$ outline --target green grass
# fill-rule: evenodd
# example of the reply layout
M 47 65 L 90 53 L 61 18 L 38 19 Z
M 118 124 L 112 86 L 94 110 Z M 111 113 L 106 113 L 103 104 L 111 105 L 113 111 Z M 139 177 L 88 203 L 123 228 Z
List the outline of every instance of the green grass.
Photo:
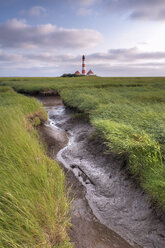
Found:
M 130 172 L 139 182 L 142 187 L 150 196 L 156 204 L 165 210 L 165 110 L 165 78 L 111 78 L 89 77 L 81 78 L 0 78 L 0 85 L 9 85 L 19 92 L 34 93 L 48 89 L 55 89 L 58 91 L 66 105 L 77 108 L 89 116 L 90 121 L 104 139 L 110 151 L 119 154 L 124 154 L 128 161 L 128 167 Z
M 45 150 L 39 139 L 38 134 L 32 125 L 37 125 L 46 119 L 46 114 L 41 105 L 34 99 L 15 93 L 11 88 L 5 87 L 0 87 L 0 177 L 0 247 L 17 248 L 28 248 L 43 247 L 47 248 L 52 247 L 68 248 L 71 247 L 67 233 L 67 230 L 70 224 L 69 219 L 69 202 L 65 186 L 65 178 L 64 174 L 57 163 L 47 157 Z M 36 122 L 36 117 L 38 118 Z

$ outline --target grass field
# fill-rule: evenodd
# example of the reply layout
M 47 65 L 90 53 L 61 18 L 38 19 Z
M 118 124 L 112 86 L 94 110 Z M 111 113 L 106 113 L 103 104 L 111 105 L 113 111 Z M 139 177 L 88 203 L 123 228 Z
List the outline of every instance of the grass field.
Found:
M 6 85 L 10 86 L 19 92 L 28 93 L 33 94 L 48 89 L 56 89 L 59 93 L 64 101 L 67 105 L 75 107 L 89 115 L 90 121 L 97 129 L 99 134 L 103 137 L 110 151 L 119 154 L 124 154 L 127 161 L 128 167 L 130 172 L 139 182 L 141 186 L 150 196 L 155 203 L 165 210 L 165 110 L 165 78 L 111 78 L 89 77 L 82 77 L 80 78 L 0 78 L 0 85 Z
M 35 99 L 26 97 L 15 92 L 10 87 L 0 87 L 0 247 L 9 248 L 28 248 L 43 247 L 47 248 L 52 247 L 68 248 L 71 247 L 67 234 L 67 230 L 69 226 L 69 202 L 65 187 L 65 176 L 57 163 L 47 157 L 45 150 L 39 139 L 37 132 L 33 126 L 39 125 L 41 121 L 46 120 L 46 114 L 43 108 Z

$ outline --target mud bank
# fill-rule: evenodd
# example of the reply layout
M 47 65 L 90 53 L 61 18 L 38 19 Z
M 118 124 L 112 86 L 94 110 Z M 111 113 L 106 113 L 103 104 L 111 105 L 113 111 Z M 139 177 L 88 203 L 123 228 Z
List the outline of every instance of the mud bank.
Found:
M 116 248 L 120 247 L 125 248 L 134 247 L 157 248 L 161 248 L 165 247 L 165 225 L 164 216 L 158 216 L 155 212 L 148 198 L 129 176 L 123 163 L 123 159 L 110 154 L 105 154 L 106 149 L 98 139 L 89 139 L 95 130 L 86 122 L 71 118 L 73 113 L 69 110 L 65 109 L 59 97 L 52 97 L 51 100 L 47 98 L 43 101 L 48 112 L 49 122 L 43 128 L 42 133 L 48 145 L 48 152 L 51 157 L 58 160 L 65 168 L 68 185 L 73 185 L 72 190 L 74 197 L 72 212 L 72 228 L 70 233 L 71 241 L 75 243 L 75 247 L 80 248 L 86 247 L 91 248 L 97 247 L 100 248 L 105 247 Z

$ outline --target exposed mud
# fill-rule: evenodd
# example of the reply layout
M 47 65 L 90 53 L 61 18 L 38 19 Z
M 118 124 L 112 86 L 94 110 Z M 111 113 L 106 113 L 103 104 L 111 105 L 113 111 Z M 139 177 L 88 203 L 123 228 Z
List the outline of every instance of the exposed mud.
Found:
M 89 139 L 95 130 L 86 122 L 71 118 L 73 114 L 63 106 L 60 98 L 53 98 L 45 103 L 48 113 L 49 121 L 43 129 L 42 132 L 45 136 L 48 146 L 49 155 L 59 161 L 65 168 L 68 184 L 73 185 L 72 190 L 74 197 L 72 213 L 72 228 L 70 233 L 71 241 L 75 243 L 75 248 L 104 248 L 108 247 L 113 248 L 126 248 L 133 247 L 156 248 L 165 248 L 165 225 L 164 216 L 159 216 L 155 212 L 148 198 L 144 193 L 128 175 L 125 167 L 123 158 L 114 156 L 113 154 L 104 154 L 107 148 L 97 139 Z

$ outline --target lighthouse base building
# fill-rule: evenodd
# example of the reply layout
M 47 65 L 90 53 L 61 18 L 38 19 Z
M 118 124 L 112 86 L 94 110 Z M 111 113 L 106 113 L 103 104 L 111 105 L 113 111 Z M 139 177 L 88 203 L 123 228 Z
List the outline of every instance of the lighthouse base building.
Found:
M 77 71 L 73 74 L 77 75 L 81 75 L 82 74 L 78 71 Z
M 87 76 L 95 76 L 95 75 L 92 70 L 89 70 L 87 74 Z

